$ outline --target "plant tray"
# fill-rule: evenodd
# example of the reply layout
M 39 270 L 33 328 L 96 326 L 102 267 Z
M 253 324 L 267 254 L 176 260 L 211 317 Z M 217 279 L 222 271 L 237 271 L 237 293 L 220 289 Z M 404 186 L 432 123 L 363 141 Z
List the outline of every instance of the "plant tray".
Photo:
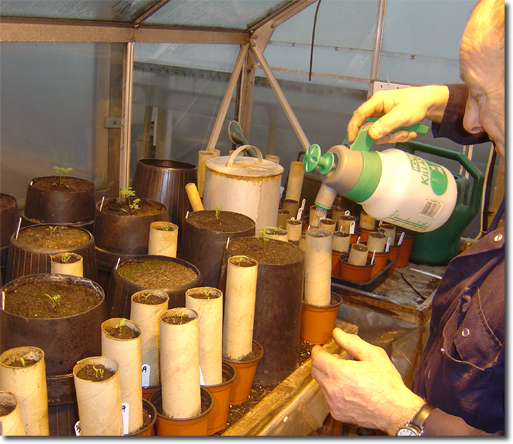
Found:
M 371 291 L 380 285 L 387 279 L 389 271 L 394 262 L 393 260 L 387 258 L 387 263 L 385 267 L 368 281 L 364 283 L 361 283 L 342 278 L 341 277 L 332 275 L 332 283 L 343 285 L 361 290 L 367 291 Z

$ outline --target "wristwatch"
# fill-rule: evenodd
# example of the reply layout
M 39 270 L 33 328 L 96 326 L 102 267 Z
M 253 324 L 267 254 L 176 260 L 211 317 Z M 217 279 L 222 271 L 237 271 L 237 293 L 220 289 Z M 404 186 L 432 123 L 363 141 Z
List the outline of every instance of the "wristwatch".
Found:
M 426 403 L 419 410 L 409 422 L 405 425 L 398 428 L 396 432 L 396 436 L 421 436 L 423 433 L 423 428 L 425 421 L 433 409 L 434 411 L 434 407 Z

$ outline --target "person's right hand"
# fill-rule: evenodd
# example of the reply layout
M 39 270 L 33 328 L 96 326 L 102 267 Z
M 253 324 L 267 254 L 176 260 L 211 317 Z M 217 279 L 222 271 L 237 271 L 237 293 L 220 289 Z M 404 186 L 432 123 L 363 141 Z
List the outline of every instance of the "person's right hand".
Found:
M 416 124 L 427 118 L 436 123 L 440 123 L 449 97 L 449 91 L 447 86 L 433 85 L 427 86 L 378 91 L 355 111 L 347 127 L 347 142 L 352 143 L 355 139 L 365 119 L 372 117 L 381 117 L 372 124 L 368 131 L 368 135 L 376 143 L 393 143 L 409 141 L 418 135 L 413 131 L 401 130 L 391 133 L 397 128 Z

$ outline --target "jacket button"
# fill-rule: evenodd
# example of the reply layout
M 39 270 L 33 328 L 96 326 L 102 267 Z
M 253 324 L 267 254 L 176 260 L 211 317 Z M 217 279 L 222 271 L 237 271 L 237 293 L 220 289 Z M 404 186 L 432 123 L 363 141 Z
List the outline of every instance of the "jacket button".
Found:
M 463 337 L 465 337 L 469 336 L 470 332 L 468 328 L 464 328 L 461 333 Z
M 494 237 L 494 241 L 496 242 L 500 242 L 501 241 L 503 237 L 502 234 L 498 234 Z

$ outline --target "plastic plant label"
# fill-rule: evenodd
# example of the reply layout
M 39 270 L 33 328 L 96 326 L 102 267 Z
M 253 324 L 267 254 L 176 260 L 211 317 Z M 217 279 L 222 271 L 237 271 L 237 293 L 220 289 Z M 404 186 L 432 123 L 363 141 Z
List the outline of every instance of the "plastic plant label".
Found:
M 76 436 L 80 436 L 81 434 L 80 422 L 79 420 L 75 423 L 74 428 L 75 434 Z
M 199 368 L 200 384 L 201 385 L 205 385 L 204 379 L 202 374 L 201 367 Z
M 129 404 L 127 403 L 122 403 L 122 415 L 123 433 L 124 435 L 128 434 L 129 416 Z
M 149 387 L 150 383 L 149 384 L 151 371 L 151 366 L 147 364 L 143 364 L 142 367 L 142 387 Z

